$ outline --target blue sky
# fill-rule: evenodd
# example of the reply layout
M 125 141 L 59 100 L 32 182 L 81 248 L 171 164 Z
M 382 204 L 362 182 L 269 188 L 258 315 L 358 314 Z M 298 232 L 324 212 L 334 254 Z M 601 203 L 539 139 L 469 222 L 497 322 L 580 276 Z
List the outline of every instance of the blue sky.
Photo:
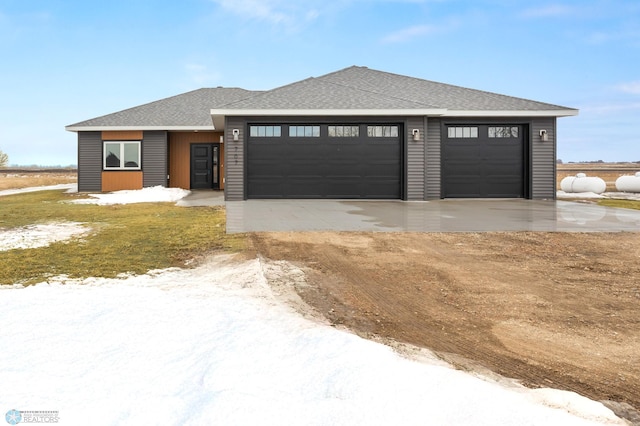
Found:
M 565 161 L 597 160 L 614 161 L 639 161 L 640 153 L 640 1 L 592 0 L 568 1 L 466 0 L 113 0 L 100 2 L 67 0 L 0 0 L 0 149 L 9 155 L 11 164 L 67 165 L 76 163 L 76 134 L 64 131 L 66 125 L 202 87 L 226 86 L 258 90 L 270 88 L 355 65 L 581 109 L 579 117 L 559 118 L 558 157 Z

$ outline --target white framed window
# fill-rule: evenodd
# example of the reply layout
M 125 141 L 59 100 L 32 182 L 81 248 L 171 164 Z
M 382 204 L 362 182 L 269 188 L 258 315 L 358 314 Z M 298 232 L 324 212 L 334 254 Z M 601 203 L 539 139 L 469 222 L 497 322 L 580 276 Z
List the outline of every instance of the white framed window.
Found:
M 104 170 L 141 170 L 141 145 L 140 141 L 104 141 L 103 146 L 103 166 Z

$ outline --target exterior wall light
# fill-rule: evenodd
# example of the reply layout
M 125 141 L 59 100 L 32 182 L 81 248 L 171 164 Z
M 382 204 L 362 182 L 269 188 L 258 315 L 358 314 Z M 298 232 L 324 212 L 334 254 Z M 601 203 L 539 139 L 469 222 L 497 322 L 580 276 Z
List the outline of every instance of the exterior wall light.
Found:
M 239 139 L 240 130 L 238 129 L 233 129 L 232 131 L 233 139 L 234 141 L 238 141 Z
M 548 141 L 548 137 L 547 130 L 542 129 L 539 133 L 541 142 L 545 142 Z
M 419 141 L 420 139 L 420 130 L 418 129 L 412 129 L 413 139 L 413 141 Z

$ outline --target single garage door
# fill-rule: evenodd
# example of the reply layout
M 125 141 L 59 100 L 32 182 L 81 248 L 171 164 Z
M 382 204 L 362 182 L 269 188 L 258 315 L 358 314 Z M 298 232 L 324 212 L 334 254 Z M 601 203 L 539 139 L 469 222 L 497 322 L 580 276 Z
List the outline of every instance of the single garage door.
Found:
M 509 125 L 449 125 L 444 128 L 442 151 L 443 198 L 524 198 L 524 135 L 523 126 Z
M 283 124 L 279 125 L 250 125 L 247 146 L 247 199 L 270 198 L 291 198 L 401 199 L 401 135 L 401 126 L 396 124 L 354 124 L 292 125 Z

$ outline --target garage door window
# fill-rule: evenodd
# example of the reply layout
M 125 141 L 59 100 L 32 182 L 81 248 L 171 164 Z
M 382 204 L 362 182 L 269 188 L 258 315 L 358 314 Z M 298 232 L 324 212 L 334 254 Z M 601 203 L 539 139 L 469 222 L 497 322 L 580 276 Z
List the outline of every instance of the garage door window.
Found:
M 359 137 L 359 126 L 330 125 L 328 127 L 328 137 Z
M 398 137 L 398 126 L 367 126 L 367 137 Z
M 281 126 L 276 126 L 270 125 L 272 126 L 250 126 L 250 137 L 281 137 Z
M 478 127 L 460 126 L 454 127 L 450 126 L 448 129 L 448 136 L 450 139 L 457 138 L 478 138 Z
M 488 128 L 488 136 L 491 138 L 519 138 L 519 127 L 493 126 Z
M 305 126 L 289 126 L 289 137 L 320 137 L 320 126 L 307 125 Z

